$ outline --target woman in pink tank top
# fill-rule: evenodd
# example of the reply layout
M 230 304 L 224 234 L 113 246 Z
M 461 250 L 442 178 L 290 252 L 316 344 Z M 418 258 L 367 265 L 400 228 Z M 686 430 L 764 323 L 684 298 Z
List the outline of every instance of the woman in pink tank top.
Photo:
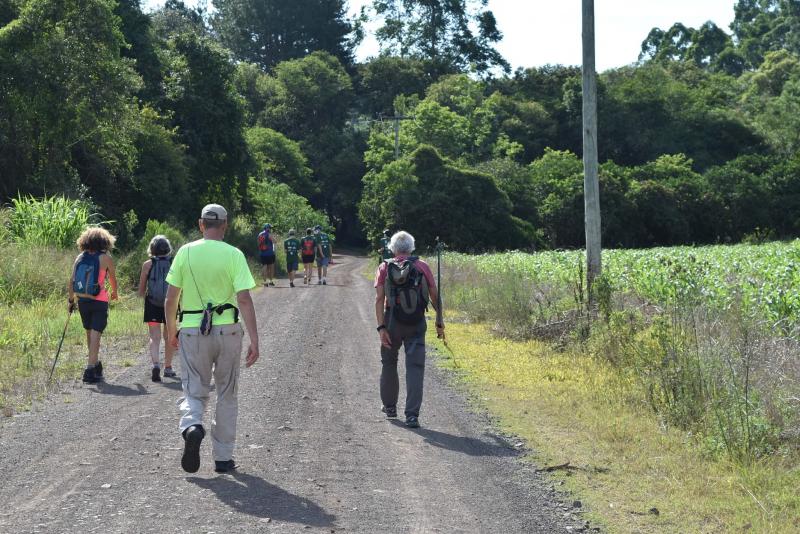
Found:
M 68 288 L 68 310 L 71 314 L 77 305 L 86 334 L 88 353 L 88 363 L 83 375 L 83 382 L 95 383 L 101 380 L 103 376 L 102 364 L 99 360 L 99 352 L 101 336 L 107 325 L 109 308 L 109 299 L 117 300 L 117 282 L 114 263 L 109 253 L 115 242 L 115 237 L 103 228 L 93 227 L 85 230 L 76 242 L 82 253 L 76 258 Z M 90 286 L 95 275 L 98 283 L 94 288 L 100 288 L 96 295 Z M 107 280 L 111 287 L 110 297 L 106 285 Z M 80 270 L 81 276 L 75 276 Z

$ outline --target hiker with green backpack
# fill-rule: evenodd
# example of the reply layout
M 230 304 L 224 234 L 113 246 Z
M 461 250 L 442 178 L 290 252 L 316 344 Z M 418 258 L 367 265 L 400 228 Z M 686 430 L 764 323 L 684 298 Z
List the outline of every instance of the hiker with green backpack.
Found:
M 430 303 L 437 310 L 440 304 L 437 287 L 430 267 L 423 261 L 411 255 L 415 248 L 415 240 L 408 232 L 400 231 L 392 236 L 388 245 L 395 257 L 380 263 L 375 279 L 376 296 L 375 307 L 378 333 L 380 337 L 382 370 L 380 381 L 380 394 L 383 405 L 382 410 L 388 418 L 397 418 L 397 404 L 399 393 L 399 381 L 397 369 L 399 350 L 404 346 L 406 371 L 406 400 L 405 405 L 406 427 L 419 428 L 419 415 L 422 402 L 425 360 L 426 356 L 425 336 L 427 328 L 425 313 Z M 437 313 L 437 337 L 444 340 L 444 326 L 441 315 Z
M 167 237 L 163 235 L 156 235 L 150 242 L 148 248 L 149 259 L 144 262 L 141 269 L 138 292 L 139 296 L 144 299 L 144 322 L 148 325 L 149 333 L 149 340 L 148 347 L 152 365 L 151 372 L 151 378 L 153 382 L 161 382 L 159 355 L 161 338 L 165 340 L 164 377 L 175 377 L 176 373 L 171 366 L 175 350 L 168 341 L 164 305 L 167 289 L 166 277 L 169 271 L 172 261 L 171 255 L 172 247 Z
M 90 227 L 85 230 L 77 240 L 77 246 L 82 251 L 75 261 L 68 286 L 68 310 L 71 314 L 77 305 L 86 334 L 88 350 L 88 362 L 83 374 L 82 382 L 92 384 L 103 380 L 103 368 L 99 358 L 101 336 L 107 326 L 109 311 L 109 299 L 117 300 L 117 283 L 114 263 L 109 253 L 114 247 L 115 237 L 101 227 Z M 107 281 L 111 286 L 110 296 L 106 286 Z

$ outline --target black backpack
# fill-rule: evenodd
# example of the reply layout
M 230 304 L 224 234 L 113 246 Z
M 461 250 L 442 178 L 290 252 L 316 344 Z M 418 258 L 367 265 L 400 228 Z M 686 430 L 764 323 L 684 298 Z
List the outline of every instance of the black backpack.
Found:
M 385 290 L 389 308 L 390 320 L 409 325 L 415 325 L 424 320 L 429 301 L 429 290 L 427 280 L 422 271 L 416 267 L 417 256 L 401 260 L 391 259 L 387 261 L 387 274 L 385 284 Z
M 159 307 L 164 307 L 168 286 L 166 278 L 171 266 L 172 257 L 152 257 L 150 270 L 148 275 L 146 296 L 148 301 L 152 304 Z

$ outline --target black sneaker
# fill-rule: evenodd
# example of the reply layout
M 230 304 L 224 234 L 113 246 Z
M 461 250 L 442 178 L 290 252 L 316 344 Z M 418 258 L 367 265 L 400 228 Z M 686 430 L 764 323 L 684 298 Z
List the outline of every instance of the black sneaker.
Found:
M 164 377 L 175 377 L 177 376 L 175 371 L 174 371 L 172 367 L 165 367 L 163 374 Z
M 418 419 L 418 417 L 414 416 L 408 416 L 406 419 L 405 425 L 410 428 L 419 428 L 420 426 Z
M 160 372 L 160 368 L 158 367 L 153 367 L 152 370 L 151 378 L 153 382 L 161 382 Z
M 269 281 L 269 286 L 273 286 L 274 288 L 275 284 L 275 283 L 271 281 L 270 283 Z
M 204 428 L 200 425 L 192 425 L 183 432 L 183 437 L 185 441 L 185 446 L 181 461 L 183 470 L 190 473 L 194 473 L 198 471 L 200 466 L 200 446 L 205 434 Z
M 232 471 L 237 469 L 238 467 L 233 459 L 225 461 L 215 461 L 215 472 L 220 473 L 224 473 Z
M 385 406 L 381 408 L 381 411 L 385 414 L 387 418 L 396 418 L 397 416 L 397 412 L 396 407 L 387 407 Z
M 322 283 L 323 285 L 327 285 L 327 284 L 326 280 L 323 280 Z
M 102 362 L 98 361 L 94 368 L 95 376 L 98 380 L 102 380 L 103 378 L 103 369 Z
M 290 287 L 292 288 L 296 287 L 295 286 L 293 282 L 290 282 Z
M 83 383 L 93 384 L 98 382 L 99 380 L 96 375 L 94 367 L 90 368 L 85 368 L 82 379 Z

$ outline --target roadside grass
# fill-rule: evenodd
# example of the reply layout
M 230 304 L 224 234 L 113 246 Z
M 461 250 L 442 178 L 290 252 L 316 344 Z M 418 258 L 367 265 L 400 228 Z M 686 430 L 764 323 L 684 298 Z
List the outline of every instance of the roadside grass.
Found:
M 498 418 L 503 429 L 526 440 L 533 450 L 530 458 L 542 467 L 569 463 L 573 468 L 555 470 L 554 475 L 583 502 L 588 518 L 611 532 L 800 532 L 800 452 L 769 456 L 746 466 L 730 461 L 723 455 L 712 458 L 694 435 L 662 424 L 648 407 L 634 377 L 622 374 L 607 361 L 575 350 L 558 351 L 550 344 L 537 340 L 517 341 L 496 337 L 487 324 L 464 324 L 450 320 L 447 328 L 450 353 L 438 340 L 434 341 L 441 355 L 437 364 L 453 371 L 468 387 L 482 405 Z
M 0 307 L 0 406 L 4 411 L 25 409 L 33 401 L 43 396 L 49 390 L 47 379 L 67 317 L 66 298 L 55 295 L 46 298 Z M 100 355 L 103 362 L 116 363 L 122 355 L 116 353 L 117 340 L 141 336 L 143 355 L 146 332 L 142 326 L 141 301 L 130 295 L 126 295 L 111 305 L 108 327 L 103 336 Z M 86 339 L 77 310 L 70 319 L 62 349 L 53 376 L 53 382 L 78 380 L 86 363 Z

